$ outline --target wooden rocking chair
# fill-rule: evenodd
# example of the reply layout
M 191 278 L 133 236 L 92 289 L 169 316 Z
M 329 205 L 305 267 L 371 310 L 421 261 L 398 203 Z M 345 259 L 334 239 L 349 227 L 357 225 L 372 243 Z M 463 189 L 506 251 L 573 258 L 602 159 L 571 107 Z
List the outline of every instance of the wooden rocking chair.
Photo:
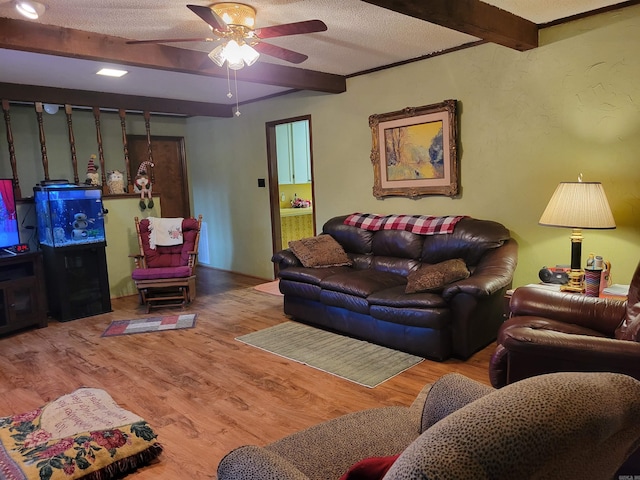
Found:
M 135 216 L 135 223 L 140 254 L 130 255 L 135 260 L 135 268 L 132 274 L 132 278 L 139 292 L 141 305 L 145 305 L 149 314 L 152 307 L 175 306 L 179 305 L 183 307 L 194 300 L 196 296 L 195 270 L 202 219 L 202 214 L 196 218 L 184 218 L 181 223 L 181 241 L 179 229 L 180 225 L 176 225 L 178 219 L 150 218 L 140 220 Z M 170 226 L 168 236 L 163 237 L 159 236 L 160 226 Z M 169 238 L 170 245 L 155 244 L 156 238 Z M 152 234 L 154 228 L 156 232 Z

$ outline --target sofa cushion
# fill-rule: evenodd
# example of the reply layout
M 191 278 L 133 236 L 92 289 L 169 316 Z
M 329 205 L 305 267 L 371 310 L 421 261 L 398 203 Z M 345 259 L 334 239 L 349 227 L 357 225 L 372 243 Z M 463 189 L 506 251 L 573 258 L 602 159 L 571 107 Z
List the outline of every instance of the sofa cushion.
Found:
M 417 308 L 421 309 L 442 308 L 448 308 L 449 306 L 442 296 L 437 293 L 429 292 L 421 292 L 413 294 L 407 294 L 405 291 L 406 286 L 402 285 L 378 291 L 373 293 L 367 297 L 369 304 L 374 305 L 386 306 L 398 308 Z
M 370 268 L 381 271 L 393 273 L 406 277 L 407 277 L 410 272 L 416 269 L 421 265 L 419 260 L 386 256 L 379 256 L 375 255 L 371 257 Z
M 319 300 L 322 290 L 320 286 L 295 280 L 288 280 L 282 277 L 279 282 L 279 288 L 281 293 L 287 297 L 294 296 L 311 300 Z
M 449 308 L 429 308 L 431 309 L 405 307 L 401 308 L 378 305 L 369 305 L 369 315 L 375 319 L 394 325 L 400 325 L 441 332 L 445 336 L 450 337 L 451 311 Z
M 332 218 L 323 225 L 323 233 L 329 234 L 339 242 L 347 252 L 351 253 L 366 254 L 371 254 L 372 248 L 372 240 L 375 232 L 369 231 L 344 224 L 344 220 L 348 217 L 346 215 Z
M 518 479 L 533 478 L 575 479 L 588 478 L 614 478 L 617 462 L 620 466 L 634 448 L 640 427 L 640 387 L 637 380 L 625 375 L 610 373 L 585 373 L 563 372 L 531 377 L 514 383 L 487 394 L 452 413 L 433 425 L 404 451 L 387 473 L 388 479 L 427 478 Z
M 464 261 L 459 259 L 452 259 L 432 265 L 424 265 L 418 269 L 410 273 L 407 277 L 406 293 L 437 291 L 446 285 L 455 281 L 461 280 L 469 277 L 470 273 Z
M 466 217 L 457 224 L 452 234 L 425 236 L 421 258 L 422 262 L 434 264 L 452 258 L 463 258 L 468 266 L 476 266 L 487 250 L 501 247 L 510 237 L 510 231 L 499 223 L 487 220 L 482 220 Z
M 387 230 L 376 233 L 372 241 L 372 251 L 375 256 L 384 256 L 401 258 L 418 259 L 420 258 L 424 240 L 424 236 L 415 234 L 401 230 Z
M 192 267 L 186 266 L 168 267 L 146 268 L 137 268 L 133 270 L 132 277 L 135 280 L 170 279 L 168 278 L 186 278 L 192 276 Z
M 347 414 L 294 433 L 266 446 L 265 449 L 277 454 L 295 466 L 309 478 L 318 479 L 338 479 L 355 463 L 364 458 L 389 456 L 401 452 L 418 437 L 416 414 L 405 407 L 393 406 L 366 410 Z M 272 476 L 227 476 L 223 478 L 266 478 L 279 480 L 297 478 L 280 476 L 276 473 Z
M 328 306 L 339 307 L 347 310 L 351 312 L 355 312 L 366 315 L 369 314 L 369 304 L 366 298 L 359 296 L 337 291 L 321 289 L 318 299 L 324 304 Z
M 441 376 L 433 385 L 429 391 L 425 400 L 422 413 L 421 424 L 421 433 L 452 413 L 495 390 L 491 387 L 457 373 L 452 373 Z
M 351 261 L 340 244 L 334 238 L 329 235 L 318 235 L 320 236 L 311 237 L 289 242 L 289 247 L 305 267 L 326 267 L 347 265 L 351 265 Z
M 279 278 L 288 280 L 317 285 L 320 285 L 323 279 L 339 273 L 352 272 L 351 268 L 347 266 L 337 266 L 335 267 L 316 268 L 298 267 L 292 267 L 280 270 L 278 274 Z
M 335 291 L 357 296 L 365 298 L 375 292 L 400 285 L 404 285 L 407 281 L 402 275 L 369 269 L 370 270 L 354 270 L 329 276 L 321 281 L 321 286 L 323 289 Z

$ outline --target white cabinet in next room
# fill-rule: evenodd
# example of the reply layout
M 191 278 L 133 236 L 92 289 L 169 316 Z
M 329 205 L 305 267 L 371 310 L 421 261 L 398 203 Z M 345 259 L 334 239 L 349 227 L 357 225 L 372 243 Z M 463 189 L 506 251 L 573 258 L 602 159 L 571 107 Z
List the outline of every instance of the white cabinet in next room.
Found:
M 294 122 L 276 125 L 276 146 L 279 184 L 295 184 L 310 183 L 312 179 L 311 173 L 310 158 L 309 125 L 308 119 Z

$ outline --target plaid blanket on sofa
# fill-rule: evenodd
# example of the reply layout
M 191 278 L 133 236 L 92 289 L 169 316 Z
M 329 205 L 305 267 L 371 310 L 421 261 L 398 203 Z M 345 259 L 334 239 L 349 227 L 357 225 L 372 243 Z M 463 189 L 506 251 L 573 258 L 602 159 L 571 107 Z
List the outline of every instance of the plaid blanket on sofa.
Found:
M 445 234 L 452 233 L 456 224 L 466 216 L 437 216 L 415 215 L 388 215 L 384 216 L 373 214 L 354 213 L 350 215 L 344 220 L 344 224 L 374 231 L 383 230 L 405 230 L 412 233 L 424 235 Z

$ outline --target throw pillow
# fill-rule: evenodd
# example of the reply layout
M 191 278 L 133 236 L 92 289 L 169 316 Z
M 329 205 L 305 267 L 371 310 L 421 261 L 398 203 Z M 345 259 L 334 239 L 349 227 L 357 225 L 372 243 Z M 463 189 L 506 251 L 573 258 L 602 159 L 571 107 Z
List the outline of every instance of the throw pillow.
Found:
M 377 480 L 382 479 L 399 456 L 399 454 L 385 457 L 373 457 L 364 459 L 351 466 L 347 472 L 339 480 Z
M 455 281 L 461 280 L 469 277 L 470 273 L 462 259 L 452 259 L 432 265 L 425 265 L 407 275 L 407 285 L 405 291 L 407 293 L 411 293 L 437 291 L 441 289 L 446 285 Z
M 332 236 L 326 234 L 313 237 L 305 238 L 287 243 L 290 249 L 305 267 L 325 267 L 351 265 L 351 261 L 342 247 Z

